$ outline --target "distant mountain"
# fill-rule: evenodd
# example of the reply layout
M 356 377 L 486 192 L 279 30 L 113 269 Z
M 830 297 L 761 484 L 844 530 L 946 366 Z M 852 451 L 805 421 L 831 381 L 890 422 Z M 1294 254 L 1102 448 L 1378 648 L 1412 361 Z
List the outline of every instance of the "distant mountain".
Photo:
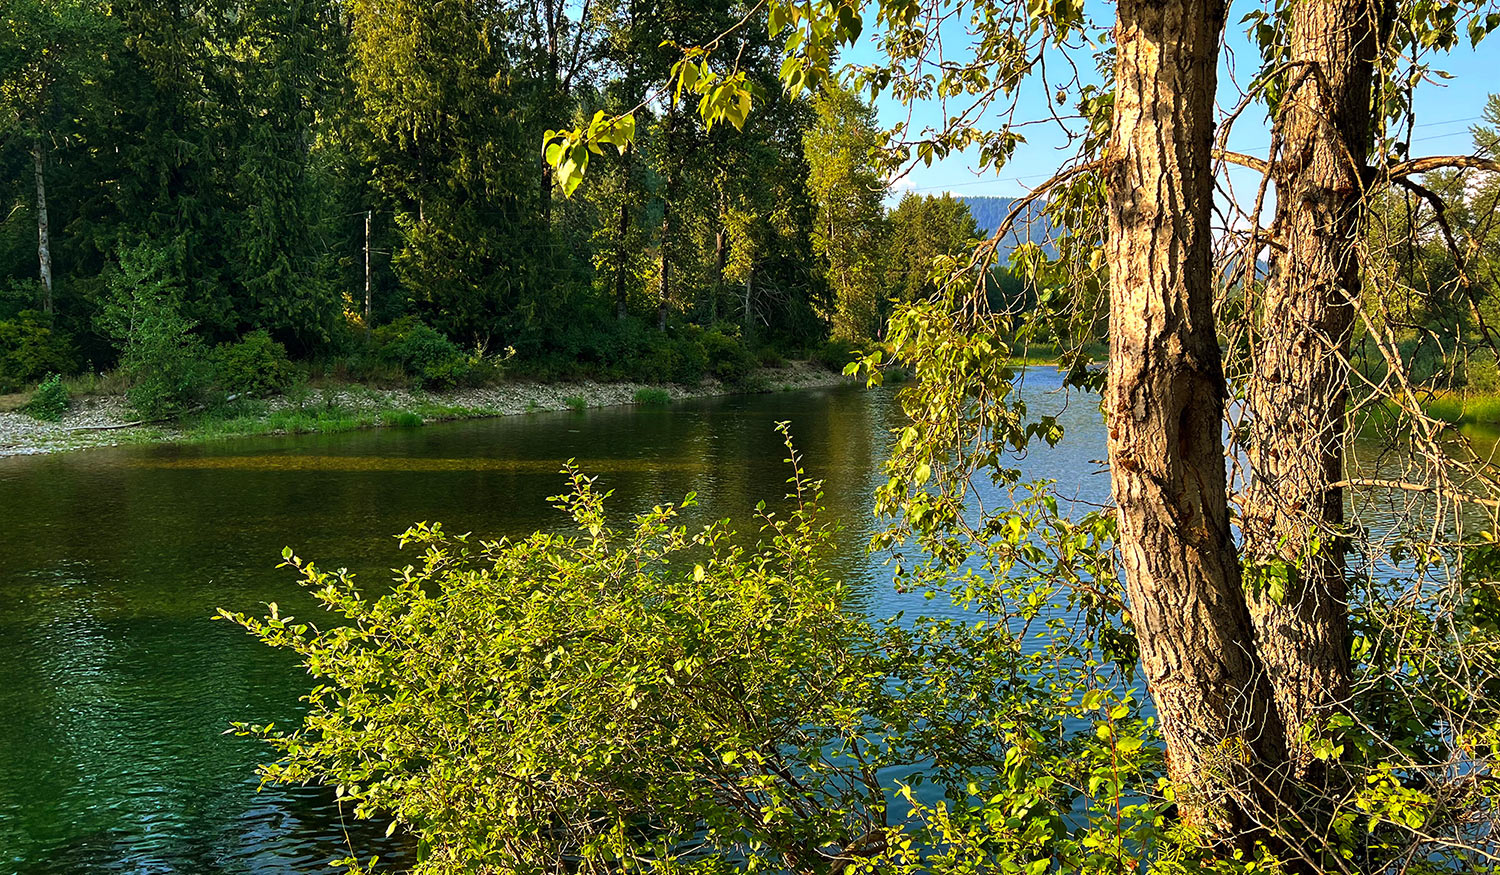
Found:
M 1049 253 L 1054 251 L 1049 242 L 1055 231 L 1042 212 L 1045 205 L 1039 201 L 1028 206 L 1016 220 L 1011 230 L 1001 242 L 998 252 L 1002 261 L 1008 260 L 1010 252 L 1022 243 L 1033 242 L 1041 245 Z M 1014 208 L 1019 198 L 987 196 L 963 196 L 955 198 L 966 204 L 979 227 L 987 236 L 993 234 Z

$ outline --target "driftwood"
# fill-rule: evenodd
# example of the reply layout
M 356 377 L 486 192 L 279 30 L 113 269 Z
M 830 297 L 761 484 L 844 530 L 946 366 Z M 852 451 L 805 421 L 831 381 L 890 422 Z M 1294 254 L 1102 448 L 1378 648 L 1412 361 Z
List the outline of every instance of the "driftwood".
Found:
M 157 419 L 141 420 L 125 423 L 106 425 L 100 425 L 71 427 L 66 430 L 72 432 L 115 430 L 135 427 L 167 421 L 173 417 L 162 417 Z
M 200 404 L 176 414 L 153 419 L 146 419 L 125 423 L 106 425 L 84 426 L 72 427 L 66 430 L 72 432 L 116 430 L 160 423 L 205 410 L 207 404 Z M 227 397 L 225 402 L 237 400 L 241 395 L 235 394 Z

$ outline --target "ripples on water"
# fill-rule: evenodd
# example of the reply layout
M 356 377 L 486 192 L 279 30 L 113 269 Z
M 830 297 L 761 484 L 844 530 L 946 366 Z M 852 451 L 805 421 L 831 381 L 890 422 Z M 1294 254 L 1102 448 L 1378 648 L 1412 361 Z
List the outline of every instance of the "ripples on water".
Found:
M 564 487 L 557 469 L 571 456 L 616 494 L 610 505 L 616 519 L 695 490 L 701 500 L 689 523 L 727 517 L 744 523 L 757 501 L 782 496 L 788 471 L 774 421 L 788 418 L 812 476 L 825 478 L 829 516 L 843 524 L 837 563 L 871 616 L 942 612 L 941 602 L 892 592 L 885 567 L 863 553 L 873 526 L 868 510 L 897 413 L 890 391 L 835 390 L 707 400 L 660 410 L 600 410 L 350 434 L 245 440 L 197 446 L 113 448 L 49 457 L 0 459 L 0 535 L 6 548 L 0 590 L 0 870 L 24 873 L 313 873 L 350 851 L 401 858 L 405 844 L 383 838 L 384 828 L 342 817 L 327 788 L 258 788 L 252 769 L 269 754 L 260 743 L 223 734 L 230 721 L 294 723 L 309 679 L 286 654 L 269 651 L 236 628 L 209 620 L 217 606 L 254 612 L 267 600 L 304 616 L 314 609 L 291 575 L 274 567 L 285 544 L 329 567 L 346 565 L 372 580 L 405 561 L 392 536 L 416 520 L 441 520 L 449 530 L 511 536 L 567 524 L 544 500 Z M 1058 477 L 1063 495 L 1098 502 L 1109 495 L 1097 409 L 1090 399 L 1076 397 L 1060 412 L 1070 435 L 1060 448 L 1035 450 L 1023 464 L 1028 477 Z M 1036 393 L 1032 408 L 1058 409 L 1061 397 Z M 1052 388 L 1056 378 L 1041 370 L 1029 377 L 1034 389 Z

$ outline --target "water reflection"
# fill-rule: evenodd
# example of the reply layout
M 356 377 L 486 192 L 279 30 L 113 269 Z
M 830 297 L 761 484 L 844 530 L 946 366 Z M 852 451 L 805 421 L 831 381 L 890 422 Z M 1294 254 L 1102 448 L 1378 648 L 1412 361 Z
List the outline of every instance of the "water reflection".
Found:
M 202 446 L 112 448 L 68 455 L 0 460 L 0 523 L 6 559 L 0 570 L 0 807 L 0 870 L 25 873 L 124 872 L 316 873 L 347 852 L 401 856 L 402 844 L 383 839 L 383 828 L 343 819 L 328 792 L 319 788 L 257 788 L 252 767 L 268 753 L 259 743 L 222 734 L 232 720 L 295 722 L 308 679 L 290 659 L 209 618 L 217 606 L 254 611 L 267 600 L 304 614 L 313 608 L 291 575 L 273 568 L 283 546 L 377 579 L 405 560 L 392 536 L 416 520 L 441 520 L 451 530 L 498 536 L 561 528 L 568 522 L 545 501 L 564 487 L 557 470 L 570 457 L 598 476 L 619 518 L 695 490 L 701 499 L 689 522 L 727 517 L 746 522 L 758 501 L 783 496 L 787 471 L 775 421 L 790 420 L 813 475 L 826 478 L 829 513 L 847 526 L 839 538 L 839 570 L 868 595 L 880 569 L 862 553 L 871 531 L 867 508 L 894 413 L 888 393 L 843 390 L 710 400 L 659 410 L 601 410 L 354 434 L 237 441 Z
M 222 734 L 232 720 L 295 722 L 308 679 L 289 658 L 210 618 L 218 606 L 251 611 L 269 600 L 302 615 L 314 609 L 291 575 L 273 568 L 285 544 L 329 567 L 344 565 L 376 581 L 405 561 L 392 536 L 416 520 L 441 520 L 449 530 L 515 536 L 568 524 L 545 500 L 564 487 L 557 470 L 570 457 L 599 477 L 617 519 L 696 491 L 700 505 L 686 515 L 691 525 L 726 517 L 745 525 L 758 501 L 781 498 L 789 471 L 775 421 L 789 420 L 811 475 L 824 479 L 829 518 L 842 525 L 835 562 L 871 617 L 950 613 L 943 600 L 893 592 L 885 566 L 864 552 L 874 527 L 870 502 L 899 412 L 890 392 L 844 389 L 692 401 L 663 410 L 623 409 L 539 415 L 413 429 L 238 441 L 199 446 L 114 448 L 61 456 L 0 459 L 0 523 L 6 560 L 0 571 L 0 773 L 0 869 L 26 873 L 119 872 L 321 873 L 329 860 L 351 852 L 400 857 L 403 845 L 383 839 L 383 828 L 346 820 L 323 788 L 256 788 L 252 767 L 268 753 L 259 743 Z M 1028 372 L 1025 390 L 1034 413 L 1056 413 L 1068 436 L 1057 448 L 1038 447 L 1019 462 L 1024 478 L 1055 478 L 1061 497 L 1096 506 L 1109 496 L 1103 433 L 1093 397 L 1063 394 L 1053 371 Z M 987 505 L 1003 498 L 993 485 L 982 485 Z

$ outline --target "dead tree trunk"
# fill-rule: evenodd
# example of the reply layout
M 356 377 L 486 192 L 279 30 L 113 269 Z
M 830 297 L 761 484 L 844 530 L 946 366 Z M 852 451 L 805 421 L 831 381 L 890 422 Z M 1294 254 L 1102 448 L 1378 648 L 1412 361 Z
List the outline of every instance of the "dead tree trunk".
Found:
M 1261 652 L 1287 732 L 1289 756 L 1304 778 L 1314 761 L 1299 729 L 1320 720 L 1349 693 L 1349 642 L 1343 501 L 1342 481 L 1350 341 L 1359 282 L 1358 248 L 1363 230 L 1363 171 L 1369 151 L 1371 90 L 1381 4 L 1362 0 L 1307 0 L 1291 8 L 1289 87 L 1278 114 L 1270 165 L 1277 201 L 1270 274 L 1266 282 L 1248 396 L 1251 415 L 1251 479 L 1244 517 L 1245 551 L 1255 573 L 1249 597 Z
M 717 322 L 719 299 L 724 290 L 724 280 L 728 251 L 728 210 L 726 197 L 722 188 L 719 193 L 717 214 L 718 227 L 715 237 L 715 246 L 714 279 L 711 287 L 708 310 L 708 320 L 710 324 Z
M 53 278 L 48 209 L 45 181 L 45 159 L 42 139 L 38 136 L 33 143 L 34 173 L 36 194 L 38 242 L 39 277 L 42 288 L 42 311 L 48 314 L 53 313 Z
M 663 210 L 660 234 L 658 316 L 658 329 L 662 332 L 666 331 L 670 297 L 671 258 L 673 225 L 673 198 L 675 194 L 675 165 L 669 164 L 663 186 Z M 669 105 L 664 128 L 664 153 L 668 162 L 676 161 L 672 151 L 672 138 L 674 123 L 674 108 Z
M 372 268 L 371 247 L 373 210 L 368 210 L 366 215 L 365 230 L 364 262 L 364 308 L 363 313 L 366 342 L 370 340 L 372 328 Z
M 1281 729 L 1269 687 L 1257 661 L 1228 514 L 1221 424 L 1225 387 L 1212 307 L 1211 161 L 1217 52 L 1225 15 L 1224 0 L 1122 0 L 1116 9 L 1116 94 L 1108 176 L 1108 259 L 1111 281 L 1110 355 L 1105 403 L 1109 454 L 1128 598 L 1152 697 L 1158 708 L 1171 776 L 1178 785 L 1183 819 L 1223 839 L 1246 843 L 1270 802 L 1263 787 L 1283 759 Z
M 668 244 L 671 233 L 671 208 L 669 202 L 664 210 L 661 231 L 661 245 L 659 271 L 658 315 L 658 329 L 662 332 L 666 332 L 669 304 L 671 263 Z
M 743 288 L 743 300 L 742 311 L 744 331 L 743 336 L 747 343 L 752 342 L 754 331 L 752 311 L 752 284 L 754 269 L 753 264 L 746 272 Z

